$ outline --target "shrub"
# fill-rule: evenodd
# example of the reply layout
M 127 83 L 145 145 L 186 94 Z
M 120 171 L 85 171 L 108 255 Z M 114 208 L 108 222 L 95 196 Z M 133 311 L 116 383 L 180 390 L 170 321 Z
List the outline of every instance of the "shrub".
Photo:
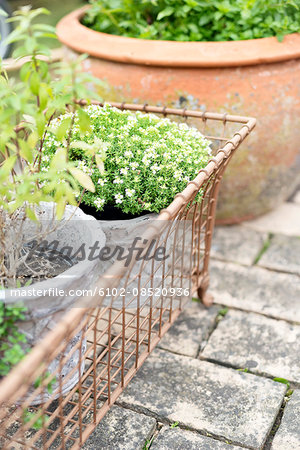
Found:
M 91 131 L 86 134 L 83 140 L 80 135 L 79 128 L 80 119 L 76 113 L 70 150 L 70 160 L 77 160 L 77 168 L 89 174 L 96 187 L 96 193 L 83 192 L 82 202 L 95 208 L 100 211 L 107 205 L 114 205 L 125 213 L 138 214 L 144 211 L 158 212 L 169 205 L 176 194 L 185 188 L 187 183 L 195 177 L 200 169 L 206 166 L 210 153 L 209 143 L 200 132 L 193 128 L 188 127 L 185 123 L 178 124 L 165 118 L 161 119 L 152 114 L 134 113 L 127 111 L 122 111 L 109 105 L 103 107 L 92 105 L 87 107 L 86 111 L 91 120 Z M 49 133 L 44 143 L 45 156 L 43 158 L 44 170 L 48 169 L 49 160 L 56 151 L 59 144 L 54 134 Z M 89 146 L 98 148 L 98 154 L 101 158 L 105 152 L 104 167 L 97 165 L 97 159 L 93 155 L 87 156 Z M 52 123 L 57 127 L 69 116 L 64 115 Z
M 42 57 L 50 57 L 49 49 L 44 45 L 44 39 L 50 37 L 56 39 L 53 28 L 42 23 L 34 23 L 40 16 L 49 12 L 43 8 L 32 10 L 28 7 L 24 7 L 13 14 L 9 20 L 14 22 L 14 31 L 8 36 L 7 43 L 15 43 L 14 58 L 24 58 L 20 71 L 20 80 L 8 77 L 0 61 L 0 287 L 16 287 L 18 268 L 27 259 L 22 253 L 24 242 L 23 230 L 26 217 L 37 222 L 36 209 L 41 202 L 56 202 L 56 219 L 62 219 L 66 204 L 78 205 L 74 194 L 79 188 L 80 183 L 94 191 L 94 187 L 88 176 L 77 169 L 67 158 L 68 144 L 63 149 L 57 146 L 57 153 L 53 159 L 47 175 L 48 186 L 44 184 L 45 174 L 40 170 L 44 141 L 49 125 L 55 116 L 70 110 L 74 112 L 80 107 L 73 100 L 82 97 L 88 99 L 90 93 L 86 87 L 87 83 L 95 80 L 79 70 L 81 59 L 68 64 L 59 63 L 50 71 L 49 62 Z M 72 119 L 63 124 L 63 134 L 61 129 L 57 129 L 57 138 L 68 136 L 72 133 Z M 82 134 L 88 129 L 87 117 L 80 108 Z
M 83 24 L 95 30 L 111 34 L 120 35 L 144 39 L 170 40 L 181 41 L 217 41 L 240 40 L 277 36 L 280 41 L 287 34 L 300 31 L 300 0 L 216 0 L 212 1 L 198 0 L 90 0 L 91 7 L 83 18 Z

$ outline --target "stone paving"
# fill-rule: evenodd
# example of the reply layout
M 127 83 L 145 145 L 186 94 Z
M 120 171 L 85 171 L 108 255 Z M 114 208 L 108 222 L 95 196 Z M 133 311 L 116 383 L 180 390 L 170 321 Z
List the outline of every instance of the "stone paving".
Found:
M 208 310 L 197 302 L 191 302 L 139 371 L 111 410 L 105 417 L 85 445 L 85 449 L 147 450 L 238 450 L 242 448 L 270 450 L 300 450 L 300 192 L 293 199 L 265 217 L 237 226 L 216 228 L 212 249 L 211 274 L 211 290 L 215 299 L 215 305 Z

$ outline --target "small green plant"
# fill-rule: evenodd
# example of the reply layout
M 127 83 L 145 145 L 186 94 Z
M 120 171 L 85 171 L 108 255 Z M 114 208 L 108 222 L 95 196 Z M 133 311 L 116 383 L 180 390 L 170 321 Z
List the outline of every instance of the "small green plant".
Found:
M 158 212 L 169 205 L 173 201 L 175 195 L 184 189 L 189 181 L 195 178 L 201 168 L 205 167 L 211 154 L 210 144 L 200 132 L 184 123 L 178 124 L 166 118 L 162 119 L 152 114 L 124 112 L 107 104 L 103 107 L 91 105 L 86 108 L 85 113 L 90 119 L 90 130 L 82 137 L 80 133 L 80 126 L 81 118 L 78 111 L 75 116 L 69 155 L 77 168 L 90 176 L 95 186 L 96 192 L 82 192 L 82 202 L 95 208 L 100 211 L 107 205 L 114 206 L 120 209 L 125 213 L 139 214 L 145 211 Z M 61 144 L 55 135 L 65 121 L 70 119 L 71 115 L 67 114 L 52 122 L 52 130 L 44 140 L 44 155 L 41 161 L 46 171 L 51 169 L 51 161 Z
M 290 399 L 290 398 L 292 395 L 294 391 L 293 389 L 288 389 L 288 391 L 286 393 L 286 398 L 289 399 Z
M 26 353 L 24 349 L 24 343 L 26 343 L 26 336 L 18 330 L 17 322 L 24 320 L 26 309 L 23 305 L 6 305 L 2 302 L 0 302 L 0 378 L 8 374 L 15 365 L 19 363 Z
M 154 437 L 153 435 L 151 439 L 147 439 L 143 447 L 143 450 L 149 450 L 153 442 L 154 438 Z
M 173 423 L 170 425 L 170 428 L 174 429 L 172 428 L 177 428 L 179 424 L 179 422 L 177 421 Z
M 1 66 L 0 85 L 0 285 L 7 287 L 16 287 L 18 266 L 25 261 L 26 257 L 21 258 L 20 254 L 25 242 L 23 230 L 26 218 L 37 222 L 36 209 L 41 202 L 54 202 L 56 206 L 56 219 L 62 219 L 66 204 L 77 205 L 76 195 L 80 192 L 79 185 L 94 192 L 94 186 L 89 176 L 78 168 L 68 157 L 69 144 L 71 140 L 74 117 L 77 110 L 80 118 L 80 133 L 85 133 L 89 128 L 89 116 L 77 105 L 76 98 L 89 98 L 90 92 L 86 87 L 88 82 L 94 79 L 80 71 L 80 64 L 83 58 L 73 62 L 67 66 L 61 63 L 51 67 L 54 73 L 50 74 L 50 64 L 44 59 L 50 56 L 49 48 L 44 44 L 44 38 L 56 38 L 55 31 L 51 26 L 32 22 L 42 15 L 49 13 L 44 7 L 32 11 L 29 6 L 15 12 L 11 20 L 16 26 L 6 42 L 17 45 L 12 56 L 17 59 L 27 57 L 20 70 L 20 80 L 10 79 Z M 46 175 L 42 170 L 41 163 L 44 151 L 44 144 L 50 126 L 55 117 L 69 110 L 69 117 L 56 131 L 58 145 Z
M 274 380 L 272 381 L 275 381 L 286 385 L 288 390 L 290 387 L 290 382 L 287 380 L 283 378 L 277 377 L 272 379 Z
M 228 307 L 225 307 L 221 309 L 218 311 L 218 316 L 223 317 L 225 317 L 229 310 Z
M 86 87 L 87 83 L 95 80 L 80 71 L 80 64 L 83 58 L 66 65 L 60 63 L 50 69 L 49 62 L 44 59 L 50 57 L 48 46 L 44 44 L 44 38 L 56 38 L 54 28 L 42 23 L 35 23 L 36 18 L 49 12 L 43 8 L 32 10 L 27 6 L 15 12 L 11 20 L 16 26 L 6 42 L 15 44 L 14 58 L 23 60 L 19 79 L 9 78 L 0 61 L 0 290 L 11 287 L 21 287 L 21 277 L 18 277 L 18 267 L 27 261 L 22 252 L 26 239 L 23 226 L 26 220 L 39 221 L 35 211 L 41 202 L 54 202 L 56 206 L 53 219 L 61 219 L 67 204 L 78 205 L 77 195 L 80 191 L 79 185 L 94 192 L 94 186 L 89 176 L 76 167 L 68 158 L 69 141 L 71 141 L 74 116 L 79 107 L 75 99 L 84 97 L 88 99 L 90 92 Z M 7 375 L 24 357 L 30 349 L 25 334 L 19 331 L 18 324 L 25 319 L 26 310 L 25 306 L 9 304 L 0 300 L 0 378 Z M 56 137 L 66 140 L 58 146 L 46 176 L 42 169 L 41 164 L 45 139 L 52 120 L 59 115 L 68 111 L 71 117 L 56 130 Z M 26 410 L 23 419 L 28 422 L 36 418 L 32 427 L 38 429 L 46 418 Z M 89 117 L 85 112 L 80 110 L 77 115 L 81 118 L 80 133 L 85 133 L 89 128 Z M 50 378 L 45 390 L 51 393 L 55 379 L 46 373 L 46 379 Z M 45 377 L 39 377 L 34 384 L 36 388 L 41 385 Z M 37 234 L 27 239 L 37 240 L 41 237 Z M 53 228 L 48 227 L 49 234 Z
M 90 0 L 91 6 L 83 18 L 83 24 L 95 30 L 111 34 L 120 35 L 144 39 L 170 40 L 181 41 L 216 41 L 243 40 L 275 36 L 281 41 L 286 34 L 300 32 L 300 0 L 216 0 L 212 1 L 202 0 L 144 0 L 140 1 L 130 0 Z
M 8 374 L 12 368 L 18 364 L 25 356 L 29 349 L 26 345 L 27 341 L 25 334 L 19 331 L 17 323 L 25 319 L 26 308 L 22 305 L 6 305 L 2 302 L 0 302 L 0 379 Z M 26 408 L 23 412 L 23 419 L 24 423 L 32 422 L 31 428 L 37 430 L 41 428 L 47 419 L 47 418 L 40 410 L 33 412 Z M 39 376 L 34 383 L 34 387 L 37 388 L 42 384 L 43 379 L 51 377 L 51 373 L 47 372 L 45 376 Z M 56 378 L 52 377 L 48 383 L 46 388 L 49 393 L 52 393 L 54 383 L 56 382 Z
M 255 258 L 253 264 L 255 265 L 259 262 L 263 255 L 268 249 L 270 246 L 272 241 L 273 235 L 274 234 L 270 233 L 269 234 L 267 238 L 264 242 L 262 247 Z
M 30 428 L 37 430 L 41 429 L 48 420 L 48 416 L 40 409 L 33 411 L 29 408 L 24 410 L 22 418 L 24 423 L 26 424 L 30 422 Z M 47 371 L 45 374 L 41 375 L 35 380 L 34 385 L 36 389 L 42 385 L 42 383 L 47 381 L 46 390 L 50 395 L 53 391 L 53 386 L 56 381 L 56 377 L 52 376 L 50 372 Z M 49 377 L 50 379 L 48 382 Z

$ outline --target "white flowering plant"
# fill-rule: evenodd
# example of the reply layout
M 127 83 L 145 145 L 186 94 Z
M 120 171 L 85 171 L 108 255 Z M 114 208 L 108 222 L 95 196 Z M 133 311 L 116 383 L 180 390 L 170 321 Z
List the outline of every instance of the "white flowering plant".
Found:
M 120 110 L 105 103 L 104 107 L 93 105 L 88 106 L 85 110 L 90 119 L 90 128 L 83 137 L 80 131 L 80 118 L 76 112 L 75 116 L 69 155 L 70 160 L 74 161 L 79 169 L 90 176 L 95 186 L 95 193 L 82 190 L 81 195 L 83 203 L 101 212 L 105 206 L 115 206 L 125 213 L 137 215 L 145 211 L 158 212 L 169 205 L 177 194 L 183 190 L 189 181 L 195 178 L 201 168 L 205 167 L 211 154 L 210 143 L 197 129 L 189 127 L 186 123 L 179 124 L 166 118 L 160 118 L 152 114 L 146 114 L 141 112 L 133 113 L 126 110 Z M 51 159 L 61 144 L 55 135 L 55 129 L 70 117 L 66 114 L 52 121 L 52 131 L 48 132 L 44 143 L 43 170 L 47 171 Z

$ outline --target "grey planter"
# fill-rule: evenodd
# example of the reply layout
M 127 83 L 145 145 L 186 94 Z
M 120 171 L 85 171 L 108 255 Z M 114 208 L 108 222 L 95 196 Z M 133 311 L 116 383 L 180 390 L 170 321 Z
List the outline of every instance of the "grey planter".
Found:
M 26 335 L 28 347 L 32 347 L 48 333 L 58 322 L 68 309 L 72 308 L 81 295 L 81 291 L 89 289 L 101 274 L 101 265 L 99 260 L 89 261 L 87 257 L 82 257 L 79 262 L 58 276 L 20 289 L 2 291 L 2 296 L 6 304 L 21 301 L 27 309 L 25 321 L 19 322 L 19 329 Z M 101 247 L 105 246 L 105 237 L 100 224 L 91 216 L 84 214 L 81 210 L 71 206 L 67 206 L 63 219 L 65 223 L 46 237 L 48 242 L 58 241 L 57 251 L 65 247 L 70 247 L 75 251 L 83 247 L 88 255 L 88 248 L 98 241 Z M 62 370 L 62 377 L 66 377 L 78 364 L 79 358 L 79 349 L 75 350 L 68 359 L 68 355 L 81 338 L 81 332 L 73 337 L 63 354 L 52 361 L 48 368 L 48 372 L 54 373 L 57 368 L 61 357 L 67 358 Z M 38 213 L 43 228 L 46 228 L 53 213 L 54 204 L 48 203 L 43 203 Z M 46 393 L 34 399 L 31 403 L 32 405 L 39 404 L 51 397 L 53 399 L 59 397 L 59 379 L 52 387 L 54 394 Z M 63 383 L 63 394 L 67 393 L 78 381 L 79 374 L 78 370 Z M 36 236 L 37 228 L 34 222 L 27 220 L 24 228 L 27 238 Z M 86 344 L 83 340 L 81 348 L 82 355 L 86 348 Z M 59 291 L 63 291 L 65 295 L 54 295 Z M 38 290 L 42 291 L 44 295 L 37 295 Z M 84 369 L 84 360 L 81 369 L 81 376 Z M 21 291 L 22 295 L 18 296 Z
M 157 266 L 161 263 L 152 259 L 140 260 L 136 259 L 136 251 L 131 257 L 135 262 L 129 274 L 122 279 L 120 284 L 117 289 L 118 293 L 126 291 L 126 295 L 118 295 L 113 297 L 113 306 L 119 308 L 125 307 L 130 309 L 145 305 L 149 302 L 149 290 L 161 287 L 163 275 L 163 268 Z M 141 247 L 143 234 L 152 221 L 156 219 L 158 215 L 154 213 L 128 220 L 106 221 L 99 221 L 106 236 L 106 246 L 110 248 L 112 253 L 118 247 L 124 250 L 124 255 L 128 254 L 128 250 L 132 247 L 137 238 L 136 246 Z M 165 230 L 159 240 L 158 246 L 165 246 L 165 252 L 167 256 L 170 251 L 170 240 L 166 240 L 165 244 L 162 243 L 167 234 Z M 116 255 L 106 263 L 103 262 L 103 272 L 110 265 L 118 259 Z M 108 297 L 104 301 L 104 305 L 110 305 L 112 299 Z M 152 272 L 156 272 L 151 283 L 150 279 Z M 153 257 L 155 247 L 148 253 Z M 129 301 L 135 296 L 135 300 Z M 166 268 L 169 266 L 167 262 Z

